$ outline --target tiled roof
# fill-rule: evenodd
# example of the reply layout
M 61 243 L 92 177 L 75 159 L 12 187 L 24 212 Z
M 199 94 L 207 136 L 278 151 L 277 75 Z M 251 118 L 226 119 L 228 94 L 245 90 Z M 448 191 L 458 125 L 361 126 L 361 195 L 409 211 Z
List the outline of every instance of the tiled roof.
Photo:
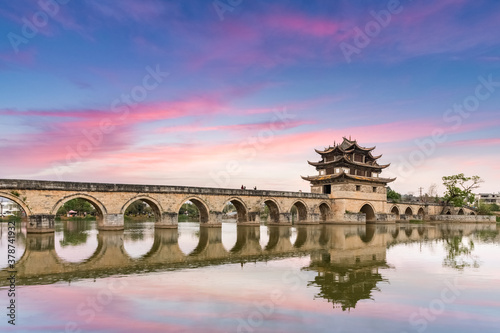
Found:
M 339 173 L 327 175 L 309 176 L 303 177 L 305 176 L 301 176 L 302 179 L 309 181 L 326 181 L 335 179 L 340 178 L 346 178 L 356 180 L 369 181 L 371 182 L 388 183 L 393 181 L 397 178 L 389 178 L 373 177 L 369 177 L 353 175 L 347 173 L 341 172 Z
M 320 150 L 315 150 L 316 152 L 320 154 L 324 154 L 332 152 L 337 149 L 345 153 L 349 153 L 353 151 L 355 147 L 356 148 L 363 151 L 369 152 L 375 149 L 376 147 L 367 148 L 359 146 L 356 140 L 348 140 L 348 139 L 344 137 L 342 143 L 338 145 L 331 146 L 322 151 Z
M 391 165 L 389 164 L 391 163 L 384 165 L 378 165 L 374 160 L 373 164 L 353 161 L 347 158 L 345 154 L 341 156 L 336 156 L 333 161 L 324 162 L 322 161 L 316 162 L 312 162 L 308 161 L 309 164 L 313 166 L 325 166 L 335 164 L 342 162 L 346 162 L 348 164 L 376 169 L 382 169 L 386 168 Z

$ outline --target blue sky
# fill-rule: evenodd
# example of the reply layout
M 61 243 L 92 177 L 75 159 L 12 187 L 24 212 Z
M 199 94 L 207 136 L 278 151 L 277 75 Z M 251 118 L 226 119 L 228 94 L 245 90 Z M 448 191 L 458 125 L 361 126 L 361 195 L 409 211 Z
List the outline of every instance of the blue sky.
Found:
M 2 178 L 15 178 L 232 187 L 242 186 L 307 191 L 309 187 L 299 176 L 317 173 L 306 161 L 319 159 L 313 148 L 323 148 L 350 136 L 364 146 L 377 146 L 375 153 L 382 154 L 381 163 L 393 163 L 382 175 L 399 178 L 391 186 L 404 194 L 440 182 L 442 176 L 462 172 L 483 177 L 482 192 L 499 192 L 500 164 L 499 154 L 500 46 L 497 36 L 500 25 L 500 4 L 496 1 L 250 1 L 246 0 L 194 1 L 103 1 L 45 0 L 37 1 L 1 1 L 0 12 L 0 96 L 0 172 Z

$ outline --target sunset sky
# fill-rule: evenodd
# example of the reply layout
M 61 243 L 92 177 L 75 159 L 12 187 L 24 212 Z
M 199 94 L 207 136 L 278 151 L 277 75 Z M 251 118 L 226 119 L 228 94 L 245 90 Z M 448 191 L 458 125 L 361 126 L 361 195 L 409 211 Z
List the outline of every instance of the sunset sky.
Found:
M 424 191 L 433 183 L 441 184 L 441 176 L 462 173 L 481 176 L 485 181 L 479 192 L 500 192 L 500 2 L 452 0 L 430 1 L 311 1 L 217 0 L 197 1 L 125 0 L 117 1 L 77 0 L 0 1 L 0 24 L 0 178 L 206 186 L 238 188 L 242 185 L 264 189 L 309 191 L 309 184 L 299 176 L 318 174 L 307 162 L 320 159 L 313 149 L 322 149 L 349 136 L 363 146 L 376 146 L 374 155 L 383 154 L 380 164 L 392 163 L 381 175 L 399 178 L 389 186 L 402 193 Z

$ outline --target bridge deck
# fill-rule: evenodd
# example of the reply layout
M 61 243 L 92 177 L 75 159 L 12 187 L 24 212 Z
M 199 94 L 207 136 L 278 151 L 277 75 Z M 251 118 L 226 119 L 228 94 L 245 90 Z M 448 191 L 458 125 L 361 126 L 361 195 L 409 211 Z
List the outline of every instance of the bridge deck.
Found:
M 303 192 L 281 191 L 271 190 L 261 190 L 245 189 L 247 190 L 224 188 L 196 187 L 186 186 L 162 185 L 123 184 L 101 183 L 73 182 L 11 179 L 0 179 L 0 189 L 42 190 L 82 191 L 85 192 L 120 192 L 155 193 L 172 193 L 218 195 L 233 195 L 256 196 L 285 197 L 302 198 L 325 199 L 329 198 L 328 194 L 323 194 Z

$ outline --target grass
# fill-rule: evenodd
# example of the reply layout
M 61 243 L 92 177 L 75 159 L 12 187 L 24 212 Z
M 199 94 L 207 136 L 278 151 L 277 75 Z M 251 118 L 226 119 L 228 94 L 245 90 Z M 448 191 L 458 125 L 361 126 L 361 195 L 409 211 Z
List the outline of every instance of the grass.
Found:
M 416 224 L 421 224 L 425 222 L 421 220 L 420 220 L 410 220 L 409 223 Z
M 17 216 L 10 216 L 6 217 L 0 218 L 0 221 L 3 222 L 10 222 L 14 221 L 15 222 L 19 222 L 21 221 L 21 217 Z

